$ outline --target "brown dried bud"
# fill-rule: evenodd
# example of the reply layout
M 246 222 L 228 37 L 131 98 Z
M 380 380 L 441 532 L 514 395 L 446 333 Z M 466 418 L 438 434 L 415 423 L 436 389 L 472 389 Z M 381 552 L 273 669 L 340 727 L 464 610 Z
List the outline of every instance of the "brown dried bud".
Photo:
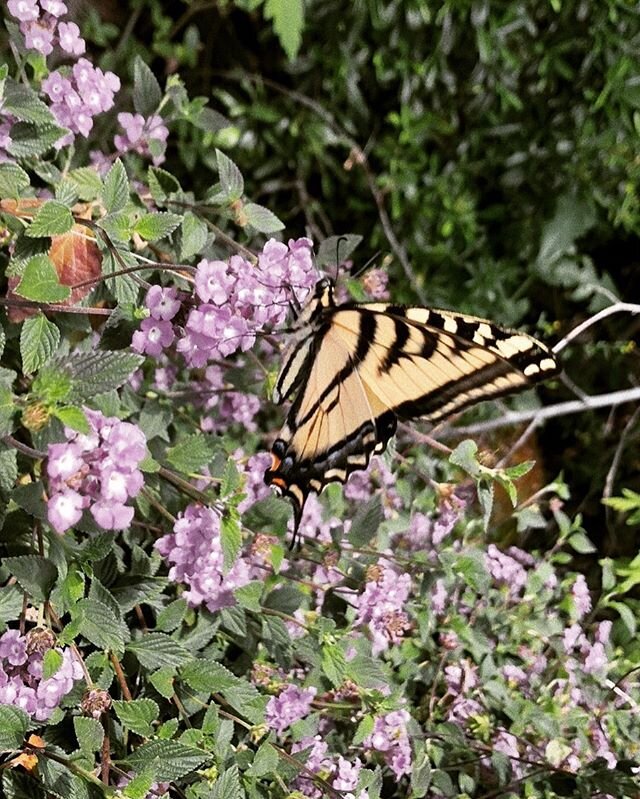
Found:
M 48 628 L 37 627 L 26 633 L 26 652 L 30 655 L 36 652 L 43 654 L 47 651 L 55 647 L 56 643 L 56 638 L 53 632 Z
M 377 564 L 373 564 L 368 567 L 366 571 L 366 581 L 379 583 L 384 575 L 384 568 Z
M 84 695 L 81 701 L 81 709 L 84 714 L 92 717 L 98 719 L 102 713 L 107 711 L 111 706 L 112 701 L 110 696 L 107 691 L 95 688 L 87 691 Z

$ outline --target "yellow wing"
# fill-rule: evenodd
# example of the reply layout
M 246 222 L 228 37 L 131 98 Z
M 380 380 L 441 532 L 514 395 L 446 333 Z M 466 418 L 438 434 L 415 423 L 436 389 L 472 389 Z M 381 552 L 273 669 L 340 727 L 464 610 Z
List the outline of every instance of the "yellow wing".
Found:
M 486 320 L 441 310 L 380 304 L 336 306 L 324 311 L 315 328 L 293 350 L 281 370 L 279 398 L 297 391 L 285 425 L 272 449 L 273 462 L 264 479 L 293 500 L 297 526 L 309 491 L 319 492 L 331 481 L 345 482 L 352 471 L 366 468 L 373 453 L 382 451 L 395 431 L 398 418 L 424 417 L 434 423 L 476 402 L 514 392 L 557 373 L 557 364 L 551 352 L 540 342 L 525 334 L 501 328 Z

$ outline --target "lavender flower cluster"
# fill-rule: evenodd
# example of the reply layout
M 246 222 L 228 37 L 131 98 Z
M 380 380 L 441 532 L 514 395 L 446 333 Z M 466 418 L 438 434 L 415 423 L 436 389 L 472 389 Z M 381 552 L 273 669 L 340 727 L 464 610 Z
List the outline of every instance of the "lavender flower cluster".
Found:
M 106 417 L 101 413 L 85 407 L 84 411 L 91 430 L 86 435 L 65 427 L 66 442 L 50 444 L 48 448 L 47 472 L 49 480 L 48 520 L 56 532 L 63 533 L 79 521 L 85 509 L 89 509 L 96 523 L 105 530 L 121 530 L 129 526 L 133 518 L 134 508 L 126 504 L 128 499 L 137 496 L 143 486 L 144 478 L 138 467 L 146 454 L 146 438 L 136 425 L 121 421 L 114 417 Z
M 203 260 L 199 263 L 196 275 L 195 286 L 200 303 L 190 311 L 182 335 L 175 346 L 190 367 L 202 367 L 213 361 L 225 359 L 239 350 L 245 351 L 253 347 L 257 332 L 269 327 L 283 324 L 289 309 L 290 289 L 294 291 L 300 302 L 315 283 L 317 276 L 312 259 L 312 242 L 307 237 L 283 243 L 270 238 L 259 256 L 257 268 L 238 255 L 231 257 L 228 262 Z
M 341 756 L 334 758 L 330 756 L 328 743 L 319 735 L 312 737 L 306 737 L 292 745 L 291 752 L 294 756 L 301 752 L 305 752 L 304 763 L 306 771 L 319 776 L 330 784 L 335 791 L 339 791 L 343 799 L 368 799 L 369 795 L 365 789 L 355 794 L 363 764 L 357 756 L 352 762 Z M 322 791 L 308 776 L 300 775 L 295 779 L 295 786 L 307 799 L 321 799 L 325 795 Z
M 71 68 L 65 67 L 52 71 L 42 82 L 42 90 L 51 103 L 51 111 L 60 125 L 70 131 L 55 143 L 58 148 L 71 144 L 77 134 L 87 137 L 92 129 L 95 115 L 111 110 L 114 104 L 114 95 L 120 90 L 120 79 L 110 71 L 104 72 L 85 58 L 80 58 Z M 60 17 L 67 13 L 67 7 L 62 0 L 8 0 L 8 7 L 13 16 L 20 21 L 20 29 L 24 37 L 26 47 L 47 56 L 53 52 L 54 45 L 58 45 L 64 53 L 76 58 L 85 52 L 86 44 L 76 23 L 60 21 Z M 3 135 L 3 148 L 7 146 L 10 140 L 11 120 L 4 122 Z
M 7 630 L 0 638 L 0 704 L 12 705 L 22 709 L 37 721 L 47 720 L 64 697 L 73 689 L 74 682 L 83 678 L 82 668 L 71 649 L 56 649 L 62 657 L 60 668 L 50 677 L 43 679 L 43 650 L 38 644 L 45 638 L 49 639 L 48 643 L 52 644 L 52 636 L 41 635 L 42 631 L 35 630 L 27 635 L 22 635 L 16 630 Z

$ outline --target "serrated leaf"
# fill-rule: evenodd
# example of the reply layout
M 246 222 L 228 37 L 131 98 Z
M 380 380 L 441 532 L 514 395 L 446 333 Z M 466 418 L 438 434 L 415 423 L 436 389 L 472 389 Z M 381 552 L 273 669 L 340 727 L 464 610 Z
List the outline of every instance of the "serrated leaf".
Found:
M 73 716 L 73 721 L 76 737 L 81 750 L 86 754 L 91 754 L 101 749 L 104 738 L 104 729 L 97 719 L 81 716 Z
M 4 499 L 9 495 L 13 488 L 18 477 L 17 454 L 16 449 L 0 442 L 0 495 L 4 495 Z M 0 619 L 2 618 L 0 613 Z
M 176 741 L 160 740 L 155 740 L 144 744 L 136 749 L 124 762 L 135 771 L 139 772 L 147 768 L 152 768 L 158 781 L 174 781 L 199 768 L 209 759 L 209 755 L 194 747 L 186 745 Z
M 162 203 L 171 194 L 183 191 L 177 179 L 170 173 L 160 168 L 151 166 L 148 170 L 147 175 L 147 179 L 150 191 L 153 198 L 156 203 Z
M 183 621 L 188 608 L 188 604 L 184 598 L 180 597 L 169 604 L 158 613 L 156 620 L 156 628 L 160 631 L 165 632 L 169 632 L 178 628 Z
M 181 244 L 180 255 L 181 259 L 185 260 L 195 255 L 200 253 L 207 243 L 208 235 L 207 225 L 201 218 L 191 212 L 186 212 L 182 221 L 181 230 Z
M 118 619 L 111 608 L 101 602 L 94 599 L 87 598 L 79 601 L 72 610 L 72 618 L 77 621 L 80 634 L 97 647 L 101 649 L 112 651 L 121 657 L 124 652 L 125 645 L 130 636 L 128 627 L 122 620 Z
M 178 444 L 171 448 L 167 452 L 167 461 L 177 470 L 186 474 L 197 472 L 209 462 L 213 456 L 215 451 L 213 444 L 204 434 L 194 434 L 180 440 Z
M 122 792 L 122 796 L 128 799 L 146 799 L 150 796 L 158 796 L 158 794 L 153 788 L 155 781 L 155 771 L 150 768 L 136 775 L 131 779 L 127 783 Z
M 634 612 L 631 607 L 622 602 L 614 601 L 607 602 L 607 606 L 617 611 L 623 624 L 625 625 L 631 638 L 635 638 L 637 631 L 638 623 Z
M 30 158 L 42 156 L 61 138 L 69 132 L 64 128 L 54 125 L 42 126 L 27 122 L 18 122 L 11 127 L 11 141 L 6 150 L 16 158 Z
M 449 462 L 461 468 L 473 477 L 478 477 L 481 473 L 481 468 L 477 458 L 478 447 L 472 439 L 468 439 L 461 442 L 454 450 L 449 457 Z
M 159 707 L 157 703 L 151 699 L 145 698 L 127 701 L 121 700 L 114 700 L 113 706 L 118 717 L 124 726 L 130 730 L 143 737 L 150 737 L 153 733 L 153 722 L 157 721 L 159 714 Z
M 373 732 L 375 724 L 375 718 L 371 715 L 365 715 L 361 720 L 357 727 L 352 740 L 352 745 L 359 745 Z
M 52 411 L 53 415 L 57 418 L 67 427 L 84 434 L 90 433 L 90 426 L 84 412 L 81 408 L 73 406 L 65 406 L 56 408 Z
M 381 500 L 379 495 L 375 495 L 365 503 L 358 508 L 354 516 L 348 538 L 351 544 L 356 547 L 361 547 L 367 545 L 377 533 L 381 523 L 384 519 L 384 514 Z
M 283 535 L 286 531 L 291 511 L 290 505 L 287 501 L 272 495 L 256 502 L 247 509 L 242 516 L 243 526 L 255 532 L 272 531 L 277 534 Z
M 48 679 L 56 674 L 62 665 L 63 663 L 63 657 L 60 651 L 53 649 L 49 649 L 44 653 L 42 662 L 43 664 L 42 679 Z
M 244 191 L 244 179 L 239 169 L 232 160 L 218 149 L 216 149 L 216 153 L 217 163 L 221 188 L 226 200 L 230 202 L 241 198 Z
M 36 555 L 24 555 L 15 557 L 8 557 L 3 559 L 3 564 L 15 578 L 22 589 L 37 603 L 47 601 L 58 575 L 58 571 L 53 562 L 44 557 Z
M 133 653 L 141 664 L 147 669 L 156 669 L 167 666 L 180 667 L 191 661 L 193 657 L 189 651 L 180 643 L 166 634 L 158 632 L 146 633 L 144 637 L 130 642 L 127 647 L 127 651 Z
M 12 705 L 4 704 L 0 704 L 0 752 L 10 752 L 18 749 L 22 746 L 30 720 L 29 716 L 21 709 Z
M 21 330 L 20 341 L 20 348 L 23 370 L 27 375 L 32 374 L 48 361 L 56 351 L 60 342 L 60 332 L 57 326 L 46 318 L 43 313 L 38 313 L 36 316 L 25 320 Z
M 61 285 L 56 268 L 52 261 L 45 255 L 36 255 L 28 260 L 19 283 L 15 288 L 15 293 L 21 297 L 35 302 L 50 303 L 57 303 L 65 300 L 71 295 L 71 290 L 66 286 Z
M 277 771 L 280 761 L 279 754 L 270 739 L 265 741 L 261 744 L 256 752 L 250 767 L 246 770 L 246 775 L 255 778 L 260 778 Z
M 226 769 L 218 778 L 215 783 L 211 792 L 211 799 L 243 799 L 246 795 L 242 789 L 240 782 L 239 772 L 237 764 L 233 764 L 231 767 Z
M 194 116 L 190 118 L 191 123 L 197 128 L 204 131 L 215 133 L 219 131 L 233 126 L 231 122 L 224 115 L 213 109 L 205 106 Z
M 285 225 L 275 214 L 268 209 L 256 203 L 246 203 L 243 208 L 248 223 L 259 232 L 267 234 L 276 232 L 284 229 Z
M 4 91 L 2 114 L 8 114 L 23 122 L 29 122 L 41 125 L 55 125 L 56 120 L 47 104 L 40 99 L 35 91 L 25 84 L 19 83 L 11 79 L 6 80 Z
M 147 241 L 157 241 L 169 235 L 181 224 L 182 216 L 168 212 L 156 212 L 154 213 L 149 213 L 139 219 L 135 224 L 133 229 L 139 236 Z
M 363 239 L 362 235 L 350 234 L 346 234 L 339 236 L 335 235 L 327 238 L 320 243 L 315 259 L 315 263 L 318 268 L 330 267 L 334 272 L 338 265 L 348 259 Z
M 23 191 L 30 185 L 29 174 L 17 164 L 9 162 L 0 163 L 0 197 L 5 198 L 13 198 L 18 199 Z
M 230 570 L 236 561 L 242 545 L 242 537 L 241 526 L 238 519 L 235 514 L 229 512 L 224 514 L 221 520 L 220 533 L 220 540 L 223 553 L 223 571 L 226 573 Z
M 92 353 L 85 353 L 73 355 L 64 361 L 63 365 L 72 379 L 72 388 L 69 401 L 80 404 L 94 398 L 97 395 L 120 388 L 144 362 L 144 357 L 136 354 L 119 351 L 99 351 Z
M 296 58 L 301 45 L 304 22 L 304 9 L 303 0 L 266 0 L 264 7 L 265 18 L 273 21 L 274 30 L 290 61 Z
M 489 590 L 491 580 L 485 562 L 484 555 L 481 551 L 469 549 L 462 553 L 458 553 L 448 550 L 440 552 L 440 560 L 443 566 L 451 575 L 461 579 L 477 592 L 483 595 Z
M 105 177 L 102 193 L 102 199 L 108 213 L 114 213 L 122 210 L 128 202 L 130 190 L 129 183 L 125 168 L 119 157 L 114 163 Z
M 336 687 L 342 684 L 345 678 L 346 660 L 344 653 L 337 645 L 331 644 L 325 644 L 322 650 L 322 670 L 326 677 Z
M 97 199 L 101 193 L 103 185 L 101 177 L 95 168 L 91 167 L 81 167 L 68 172 L 68 178 L 74 183 L 80 199 L 84 201 L 91 201 Z
M 162 100 L 162 91 L 158 81 L 151 69 L 139 56 L 136 56 L 134 63 L 134 75 L 133 102 L 136 112 L 146 117 L 156 113 Z
M 264 587 L 264 583 L 260 581 L 252 581 L 234 590 L 233 593 L 236 600 L 243 608 L 258 613 L 261 611 L 261 606 L 260 601 Z
M 223 691 L 237 684 L 242 681 L 224 666 L 216 661 L 199 658 L 192 661 L 180 669 L 180 678 L 195 691 L 199 693 L 215 693 Z

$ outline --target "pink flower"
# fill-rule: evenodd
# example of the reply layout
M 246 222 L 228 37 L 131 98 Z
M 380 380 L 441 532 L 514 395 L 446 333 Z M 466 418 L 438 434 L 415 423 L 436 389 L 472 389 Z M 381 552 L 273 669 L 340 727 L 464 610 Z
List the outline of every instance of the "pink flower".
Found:
M 44 11 L 45 11 L 57 18 L 67 13 L 67 7 L 62 0 L 40 0 L 40 4 Z
M 268 726 L 280 734 L 295 722 L 305 717 L 310 711 L 311 703 L 316 694 L 316 688 L 302 689 L 295 685 L 288 685 L 279 696 L 271 698 L 267 704 L 265 712 L 265 721 Z
M 64 51 L 74 55 L 80 55 L 85 52 L 86 46 L 84 39 L 80 35 L 80 31 L 78 25 L 73 22 L 60 22 L 58 25 L 58 40 L 61 47 Z M 55 0 L 50 0 L 50 2 L 55 2 Z M 60 6 L 65 6 L 61 2 Z
M 50 54 L 53 50 L 53 32 L 43 25 L 37 22 L 30 23 L 21 23 L 21 30 L 24 36 L 26 48 L 35 50 L 46 56 Z
M 22 22 L 29 22 L 37 20 L 40 12 L 36 0 L 8 0 L 7 6 L 11 14 Z

